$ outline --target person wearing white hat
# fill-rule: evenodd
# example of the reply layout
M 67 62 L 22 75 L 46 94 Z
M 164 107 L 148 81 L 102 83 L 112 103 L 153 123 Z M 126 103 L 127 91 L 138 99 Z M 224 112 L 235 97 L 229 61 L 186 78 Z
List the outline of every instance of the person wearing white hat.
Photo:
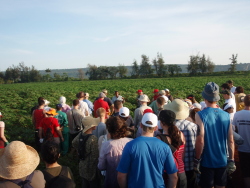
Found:
M 70 106 L 66 104 L 66 98 L 63 96 L 62 95 L 59 99 L 59 102 L 62 106 L 62 112 L 67 113 L 67 111 L 71 110 L 71 107 Z
M 5 123 L 3 121 L 0 121 L 0 144 L 0 148 L 3 148 L 10 143 L 8 141 L 6 138 L 4 133 L 5 127 Z M 2 116 L 2 114 L 0 111 L 0 120 L 1 120 Z
M 45 182 L 44 177 L 41 171 L 35 170 L 39 164 L 40 160 L 39 156 L 36 150 L 30 146 L 26 145 L 22 142 L 18 141 L 13 141 L 1 150 L 0 148 L 0 188 L 16 188 L 21 187 L 17 184 L 22 184 L 24 188 L 28 187 L 39 188 L 45 188 Z
M 123 188 L 126 187 L 165 187 L 162 175 L 163 171 L 165 170 L 169 177 L 168 182 L 168 187 L 176 187 L 177 179 L 177 169 L 173 157 L 172 153 L 168 145 L 155 137 L 153 137 L 154 133 L 157 129 L 158 118 L 155 114 L 151 113 L 144 114 L 140 124 L 140 126 L 142 129 L 142 136 L 139 137 L 127 143 L 124 148 L 120 162 L 117 168 L 118 173 L 117 177 L 119 185 Z
M 130 115 L 130 110 L 126 107 L 122 107 L 119 111 L 119 117 L 125 121 L 125 123 L 127 126 L 128 127 L 134 130 L 134 126 L 135 126 L 134 122 L 131 116 Z
M 149 103 L 150 101 L 147 95 L 143 94 L 144 95 L 140 95 L 139 99 L 138 97 L 138 101 L 139 101 L 141 106 L 135 110 L 134 115 L 134 122 L 137 129 L 140 125 L 141 120 L 143 115 L 144 110 L 147 109 L 151 109 L 152 111 L 152 108 L 148 106 L 147 105 L 148 101 Z

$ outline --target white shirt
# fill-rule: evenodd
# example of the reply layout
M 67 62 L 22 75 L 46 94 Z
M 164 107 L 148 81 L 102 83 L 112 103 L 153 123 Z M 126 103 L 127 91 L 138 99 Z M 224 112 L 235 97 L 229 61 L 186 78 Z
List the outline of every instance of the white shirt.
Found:
M 226 103 L 231 104 L 233 106 L 234 110 L 233 112 L 235 113 L 236 111 L 236 104 L 234 99 L 232 98 L 228 98 L 230 99 L 226 99 L 225 102 Z
M 79 109 L 82 114 L 84 117 L 89 115 L 88 112 L 89 109 L 87 103 L 81 100 L 78 102 L 80 102 Z

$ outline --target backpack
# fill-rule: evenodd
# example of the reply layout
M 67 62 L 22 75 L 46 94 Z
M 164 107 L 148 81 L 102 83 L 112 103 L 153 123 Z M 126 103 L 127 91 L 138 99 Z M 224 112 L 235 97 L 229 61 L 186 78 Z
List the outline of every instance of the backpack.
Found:
M 163 134 L 158 134 L 160 135 L 156 135 L 159 136 L 162 141 L 169 145 L 170 148 L 174 159 L 174 161 L 176 165 L 176 166 L 178 170 L 178 153 L 176 148 L 172 145 L 171 145 L 166 137 L 167 136 L 169 135 Z
M 32 177 L 33 179 L 34 172 L 31 173 L 31 174 L 26 177 L 25 181 L 24 181 L 21 179 L 11 180 L 7 180 L 9 181 L 13 183 L 14 183 L 22 188 L 32 188 L 34 187 L 30 185 L 31 181 Z
M 92 134 L 83 135 L 83 134 L 81 131 L 79 138 L 78 153 L 79 158 L 80 160 L 84 160 L 90 153 L 91 152 L 87 153 L 86 150 L 86 143 L 88 139 Z
M 69 178 L 68 177 L 68 170 L 66 166 L 62 166 L 62 169 L 59 175 L 55 177 L 46 171 L 42 171 L 44 175 L 44 179 L 46 180 L 46 184 L 45 188 L 74 188 L 75 186 L 75 184 L 73 180 Z

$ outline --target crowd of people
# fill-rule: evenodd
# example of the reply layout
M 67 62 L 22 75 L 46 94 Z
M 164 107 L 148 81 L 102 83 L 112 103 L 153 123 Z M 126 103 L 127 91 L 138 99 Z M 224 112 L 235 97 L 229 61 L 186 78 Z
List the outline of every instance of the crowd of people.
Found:
M 135 100 L 137 107 L 134 112 L 134 117 L 130 117 L 130 111 L 126 106 L 125 98 L 116 90 L 112 99 L 107 97 L 108 92 L 105 88 L 92 103 L 89 99 L 89 93 L 85 92 L 76 93 L 76 99 L 72 101 L 72 105 L 68 105 L 64 96 L 59 97 L 59 103 L 53 108 L 49 106 L 50 102 L 41 97 L 38 98 L 38 104 L 31 109 L 32 119 L 34 130 L 35 149 L 19 141 L 13 141 L 9 143 L 4 134 L 5 123 L 0 121 L 0 188 L 32 187 L 37 188 L 52 187 L 56 188 L 75 187 L 74 177 L 69 167 L 60 165 L 57 161 L 69 152 L 77 154 L 79 165 L 79 174 L 82 179 L 82 188 L 150 187 L 184 188 L 207 187 L 225 187 L 230 176 L 236 169 L 234 159 L 236 146 L 239 154 L 241 172 L 245 187 L 250 187 L 250 136 L 250 94 L 245 94 L 242 86 L 237 87 L 233 86 L 233 81 L 229 81 L 221 85 L 221 92 L 218 85 L 213 82 L 207 83 L 202 92 L 203 101 L 197 102 L 193 93 L 182 99 L 173 97 L 168 89 L 153 89 L 153 96 L 151 100 L 140 88 L 137 92 L 138 95 Z M 47 167 L 41 171 L 36 169 L 40 161 L 40 157 Z M 220 93 L 223 97 L 225 102 L 223 106 L 219 106 Z

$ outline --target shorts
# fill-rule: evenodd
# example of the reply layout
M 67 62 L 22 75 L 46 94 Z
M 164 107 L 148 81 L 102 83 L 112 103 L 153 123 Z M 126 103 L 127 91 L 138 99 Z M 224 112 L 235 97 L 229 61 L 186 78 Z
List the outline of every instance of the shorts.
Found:
M 238 152 L 239 156 L 239 159 L 241 172 L 244 178 L 246 178 L 250 177 L 250 153 L 242 152 Z
M 201 166 L 200 165 L 200 170 L 201 174 L 200 177 L 199 186 L 204 187 L 214 187 L 214 185 L 221 186 L 226 186 L 227 180 L 227 174 L 226 167 L 218 168 L 208 168 Z

